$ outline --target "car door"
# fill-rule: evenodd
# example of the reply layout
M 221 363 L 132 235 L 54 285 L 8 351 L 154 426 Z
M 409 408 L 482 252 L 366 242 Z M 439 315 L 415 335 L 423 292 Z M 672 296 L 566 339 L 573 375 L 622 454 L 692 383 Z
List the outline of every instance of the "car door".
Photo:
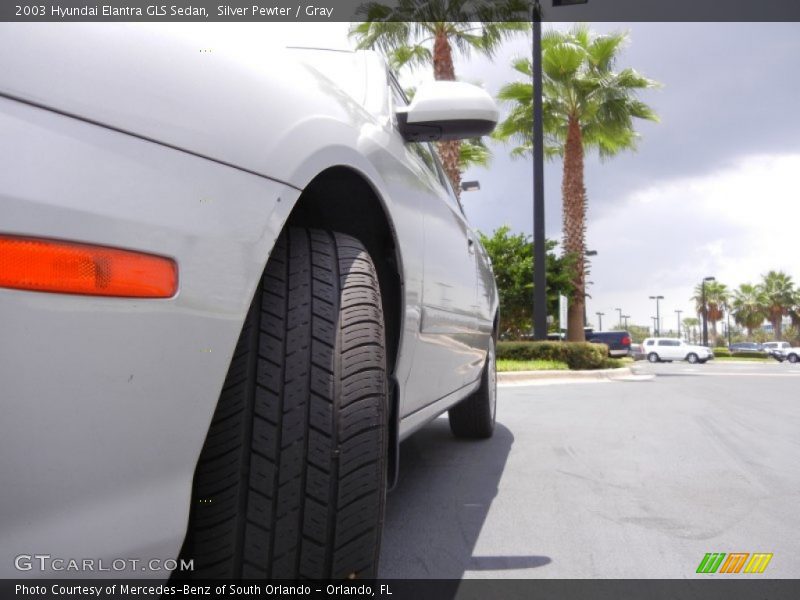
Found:
M 690 352 L 689 345 L 682 341 L 674 340 L 675 345 L 673 348 L 674 352 L 675 360 L 683 360 L 687 357 Z
M 476 271 L 476 298 L 475 309 L 477 337 L 474 341 L 484 352 L 488 350 L 490 341 L 494 333 L 494 319 L 498 304 L 498 300 L 495 279 L 490 257 L 481 242 L 479 234 L 469 223 L 462 205 L 458 197 L 454 192 L 450 182 L 437 155 L 436 160 L 443 186 L 448 195 L 448 204 L 458 210 L 457 214 L 466 225 L 468 238 L 468 250 L 474 262 Z M 485 357 L 482 353 L 480 360 L 473 366 L 482 367 Z M 467 381 L 471 381 L 480 374 L 473 371 Z
M 414 181 L 404 193 L 416 195 L 417 217 L 421 225 L 421 253 L 423 257 L 421 268 L 422 287 L 418 302 L 419 312 L 415 320 L 418 324 L 413 342 L 402 351 L 412 357 L 408 374 L 400 382 L 403 399 L 401 417 L 406 416 L 456 391 L 479 377 L 485 354 L 486 344 L 479 332 L 476 311 L 477 288 L 476 239 L 463 214 L 444 174 L 433 146 L 427 143 L 408 142 L 397 153 L 403 168 Z M 395 109 L 406 104 L 405 93 L 390 73 L 389 85 Z
M 487 351 L 494 335 L 495 319 L 499 302 L 494 274 L 490 257 L 481 243 L 478 234 L 474 230 L 476 251 L 475 256 L 477 272 L 477 297 L 476 310 L 478 331 Z
M 683 357 L 678 356 L 680 348 L 679 343 L 673 340 L 662 339 L 664 340 L 658 340 L 658 354 L 661 359 L 666 360 L 675 360 Z
M 459 389 L 478 378 L 485 350 L 477 325 L 477 270 L 475 257 L 477 244 L 473 233 L 454 197 L 445 186 L 433 147 L 428 144 L 408 144 L 424 169 L 429 170 L 437 185 L 431 186 L 434 192 L 422 208 L 424 235 L 424 261 L 421 326 L 412 369 L 414 377 L 409 379 L 407 400 L 410 412 L 416 410 Z

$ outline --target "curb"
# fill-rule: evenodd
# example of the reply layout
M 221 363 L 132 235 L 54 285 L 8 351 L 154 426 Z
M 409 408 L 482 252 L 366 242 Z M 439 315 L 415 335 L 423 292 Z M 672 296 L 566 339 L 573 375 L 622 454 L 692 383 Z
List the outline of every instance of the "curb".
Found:
M 504 372 L 497 372 L 497 379 L 499 385 L 519 385 L 544 381 L 560 382 L 579 381 L 604 381 L 625 380 L 636 375 L 630 367 L 610 369 L 578 371 L 559 370 L 526 371 Z

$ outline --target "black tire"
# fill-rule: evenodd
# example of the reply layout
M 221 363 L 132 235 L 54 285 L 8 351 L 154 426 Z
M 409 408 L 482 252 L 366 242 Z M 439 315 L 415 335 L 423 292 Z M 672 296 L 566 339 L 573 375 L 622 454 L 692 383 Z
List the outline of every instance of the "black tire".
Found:
M 656 363 L 660 360 L 658 356 L 655 352 L 650 352 L 647 356 L 648 361 L 651 363 Z
M 689 353 L 686 358 L 687 362 L 691 364 L 695 364 L 699 362 L 699 358 L 697 354 L 695 353 Z
M 799 359 L 797 354 L 789 354 L 787 358 L 788 362 L 792 363 L 793 364 L 797 363 L 800 359 Z
M 468 397 L 449 409 L 448 414 L 451 431 L 456 437 L 472 439 L 484 439 L 492 437 L 495 428 L 497 398 L 495 348 L 495 343 L 492 338 L 482 374 L 479 388 Z
M 244 324 L 196 470 L 188 530 L 181 555 L 195 562 L 190 578 L 323 579 L 376 577 L 385 501 L 387 470 L 387 386 L 383 316 L 377 276 L 370 257 L 359 240 L 337 233 L 293 228 L 282 234 L 272 253 Z

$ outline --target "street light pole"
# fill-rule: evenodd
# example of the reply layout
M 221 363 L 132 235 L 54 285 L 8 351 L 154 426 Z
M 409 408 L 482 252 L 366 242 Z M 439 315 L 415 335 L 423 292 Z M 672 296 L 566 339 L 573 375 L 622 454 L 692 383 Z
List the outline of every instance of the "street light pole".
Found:
M 731 342 L 731 336 L 730 315 L 730 311 L 729 307 L 725 304 L 726 316 L 726 322 L 727 320 L 726 328 L 728 341 L 728 345 L 730 348 Z
M 628 328 L 628 320 L 630 317 L 630 315 L 624 315 L 623 314 L 622 319 L 624 319 L 624 326 L 627 331 Z
M 547 336 L 546 275 L 544 180 L 543 115 L 542 54 L 542 8 L 539 0 L 532 0 L 530 13 L 532 33 L 533 137 L 533 234 L 534 258 L 533 281 L 534 285 L 533 296 L 533 316 L 534 340 L 545 340 Z M 586 4 L 589 0 L 552 0 L 553 7 L 581 4 Z
M 616 311 L 618 311 L 619 319 L 619 321 L 618 321 L 621 326 L 622 322 L 622 312 L 621 308 L 615 308 Z
M 602 331 L 602 316 L 604 316 L 606 314 L 602 312 L 596 312 L 596 314 L 598 317 L 598 330 L 601 331 Z
M 703 279 L 701 283 L 702 319 L 702 342 L 704 346 L 708 346 L 708 322 L 707 315 L 708 309 L 707 309 L 705 285 L 707 281 L 715 281 L 715 277 L 709 276 Z
M 656 315 L 656 322 L 655 337 L 659 336 L 660 332 L 660 314 L 659 301 L 665 297 L 661 295 L 651 296 L 648 298 L 656 300 L 656 306 L 657 310 Z
M 538 0 L 533 0 L 531 7 L 532 34 L 533 122 L 533 220 L 534 268 L 533 278 L 534 288 L 533 311 L 534 339 L 544 341 L 547 337 L 545 227 L 544 184 L 543 178 L 544 166 L 543 135 L 543 108 L 542 87 L 541 6 Z
M 681 336 L 681 315 L 683 311 L 681 310 L 675 310 L 675 313 L 677 313 L 677 326 L 678 324 L 677 333 L 677 337 L 680 338 Z
M 651 320 L 653 321 L 653 326 L 654 336 L 656 337 L 658 336 L 657 329 L 657 317 L 651 316 Z

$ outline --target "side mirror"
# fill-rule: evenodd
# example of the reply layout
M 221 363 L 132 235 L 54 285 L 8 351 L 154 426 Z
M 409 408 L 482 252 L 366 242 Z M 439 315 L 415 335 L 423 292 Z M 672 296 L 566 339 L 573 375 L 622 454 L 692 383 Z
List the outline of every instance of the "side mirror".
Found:
M 437 141 L 462 139 L 482 136 L 491 133 L 497 122 L 499 115 L 495 102 L 486 91 L 476 86 L 461 82 L 449 81 L 436 81 L 421 85 L 417 90 L 411 103 L 406 107 L 398 109 L 396 114 L 400 133 L 406 141 Z

